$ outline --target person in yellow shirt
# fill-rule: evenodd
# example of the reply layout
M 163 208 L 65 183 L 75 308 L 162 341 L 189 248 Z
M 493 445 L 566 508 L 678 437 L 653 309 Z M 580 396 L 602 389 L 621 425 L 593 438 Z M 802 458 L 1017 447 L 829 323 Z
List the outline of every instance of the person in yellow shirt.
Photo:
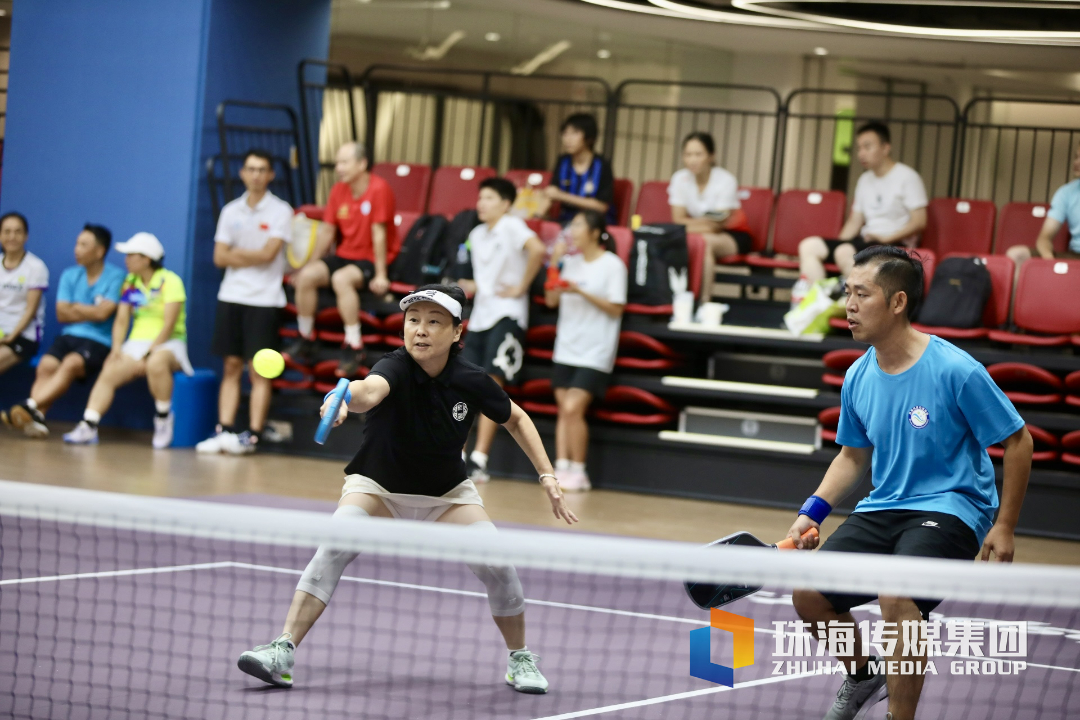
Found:
M 128 273 L 121 290 L 121 296 L 112 331 L 112 349 L 91 392 L 82 421 L 70 432 L 64 435 L 65 442 L 73 444 L 96 444 L 98 440 L 98 424 L 112 403 L 116 389 L 140 377 L 146 377 L 155 405 L 153 448 L 167 448 L 172 443 L 174 420 L 171 405 L 174 372 L 182 370 L 187 375 L 194 374 L 187 353 L 186 333 L 185 288 L 179 276 L 163 267 L 164 249 L 159 240 L 151 233 L 141 232 L 115 248 L 125 254 Z

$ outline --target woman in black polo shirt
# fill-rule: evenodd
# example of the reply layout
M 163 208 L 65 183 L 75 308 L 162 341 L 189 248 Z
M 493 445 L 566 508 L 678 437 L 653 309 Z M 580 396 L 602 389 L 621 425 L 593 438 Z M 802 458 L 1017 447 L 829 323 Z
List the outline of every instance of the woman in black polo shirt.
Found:
M 578 520 L 566 505 L 540 438 L 532 421 L 482 369 L 458 357 L 464 292 L 458 287 L 428 285 L 403 299 L 405 346 L 381 358 L 366 379 L 352 382 L 336 424 L 343 422 L 349 412 L 368 413 L 361 449 L 346 468 L 345 486 L 334 518 L 392 517 L 456 523 L 495 533 L 475 486 L 467 479 L 461 448 L 465 445 L 474 414 L 480 413 L 506 427 L 533 463 L 548 494 L 554 515 L 570 523 Z M 291 688 L 295 649 L 324 610 L 344 570 L 357 554 L 320 547 L 301 577 L 281 635 L 275 641 L 242 654 L 238 663 L 241 670 L 271 684 Z M 549 686 L 525 644 L 523 591 L 513 566 L 468 565 L 485 584 L 494 620 L 510 649 L 506 682 L 522 693 L 545 693 Z

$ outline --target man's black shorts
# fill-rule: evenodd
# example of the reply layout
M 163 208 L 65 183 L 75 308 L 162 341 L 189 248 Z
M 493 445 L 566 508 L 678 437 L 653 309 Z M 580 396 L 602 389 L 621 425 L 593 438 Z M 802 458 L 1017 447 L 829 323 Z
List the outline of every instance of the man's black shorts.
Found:
M 83 357 L 85 368 L 85 375 L 83 380 L 89 379 L 99 372 L 110 352 L 109 347 L 92 339 L 62 334 L 55 339 L 46 354 L 54 357 L 61 361 L 69 354 L 75 353 Z
M 463 349 L 461 353 L 462 358 L 483 368 L 488 374 L 500 377 L 506 382 L 513 384 L 523 364 L 525 332 L 514 319 L 503 317 L 492 328 L 482 331 L 469 330 L 465 337 Z
M 753 248 L 753 238 L 749 232 L 738 230 L 725 230 L 724 232 L 731 236 L 737 245 L 738 253 L 742 255 L 749 254 Z
M 220 357 L 239 357 L 249 360 L 261 349 L 278 349 L 280 345 L 279 329 L 280 319 L 280 309 L 272 307 L 261 307 L 218 301 L 217 305 L 214 334 L 212 344 L 212 353 Z
M 612 374 L 591 368 L 554 363 L 552 373 L 552 388 L 557 389 L 564 388 L 568 389 L 573 388 L 580 389 L 590 393 L 595 400 L 603 401 Z
M 321 259 L 326 265 L 331 276 L 338 270 L 350 265 L 358 268 L 363 275 L 365 288 L 375 274 L 375 266 L 371 261 L 365 260 L 351 260 L 340 257 L 336 255 L 329 255 Z
M 21 361 L 28 361 L 34 357 L 37 353 L 39 348 L 39 343 L 20 335 L 7 344 Z
M 851 240 L 827 239 L 823 239 L 828 249 L 828 254 L 825 260 L 826 263 L 835 263 L 835 255 L 836 249 L 842 245 L 847 244 L 852 245 L 856 254 L 870 245 L 860 234 Z
M 938 512 L 915 510 L 889 510 L 883 511 L 852 513 L 821 547 L 822 551 L 884 554 L 966 560 L 972 560 L 979 555 L 981 549 L 974 532 L 968 525 L 954 515 Z M 875 600 L 875 596 L 822 592 L 838 614 Z M 940 604 L 941 599 L 914 599 L 926 620 L 930 612 Z

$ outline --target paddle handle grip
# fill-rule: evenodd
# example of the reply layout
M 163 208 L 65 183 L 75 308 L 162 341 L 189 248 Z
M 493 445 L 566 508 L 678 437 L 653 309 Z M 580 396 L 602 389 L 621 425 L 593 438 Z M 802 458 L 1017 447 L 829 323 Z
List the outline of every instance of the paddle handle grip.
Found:
M 349 387 L 350 381 L 345 378 L 341 378 L 338 383 L 329 399 L 328 405 L 315 434 L 315 442 L 321 445 L 325 443 L 339 413 L 341 404 Z
M 792 550 L 796 549 L 794 542 L 789 536 L 776 544 L 776 547 L 781 550 Z M 807 532 L 802 535 L 802 539 L 807 539 L 812 537 L 816 539 L 819 537 L 819 533 L 817 529 L 812 527 Z

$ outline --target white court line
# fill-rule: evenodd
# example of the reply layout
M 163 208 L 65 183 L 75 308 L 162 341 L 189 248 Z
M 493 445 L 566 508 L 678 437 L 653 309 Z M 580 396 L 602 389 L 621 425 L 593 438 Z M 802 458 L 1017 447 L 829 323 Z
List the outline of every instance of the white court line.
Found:
M 63 580 L 128 576 L 177 572 L 195 570 L 231 567 L 235 564 L 227 560 L 222 562 L 206 563 L 148 568 L 93 572 L 40 577 L 0 580 L 0 586 L 20 584 L 53 582 Z
M 706 695 L 804 678 L 819 675 L 819 673 L 808 672 L 795 675 L 771 677 L 740 683 L 733 687 L 721 686 L 663 696 L 613 705 L 606 706 L 539 718 L 534 720 L 566 720 L 656 704 L 691 698 Z

